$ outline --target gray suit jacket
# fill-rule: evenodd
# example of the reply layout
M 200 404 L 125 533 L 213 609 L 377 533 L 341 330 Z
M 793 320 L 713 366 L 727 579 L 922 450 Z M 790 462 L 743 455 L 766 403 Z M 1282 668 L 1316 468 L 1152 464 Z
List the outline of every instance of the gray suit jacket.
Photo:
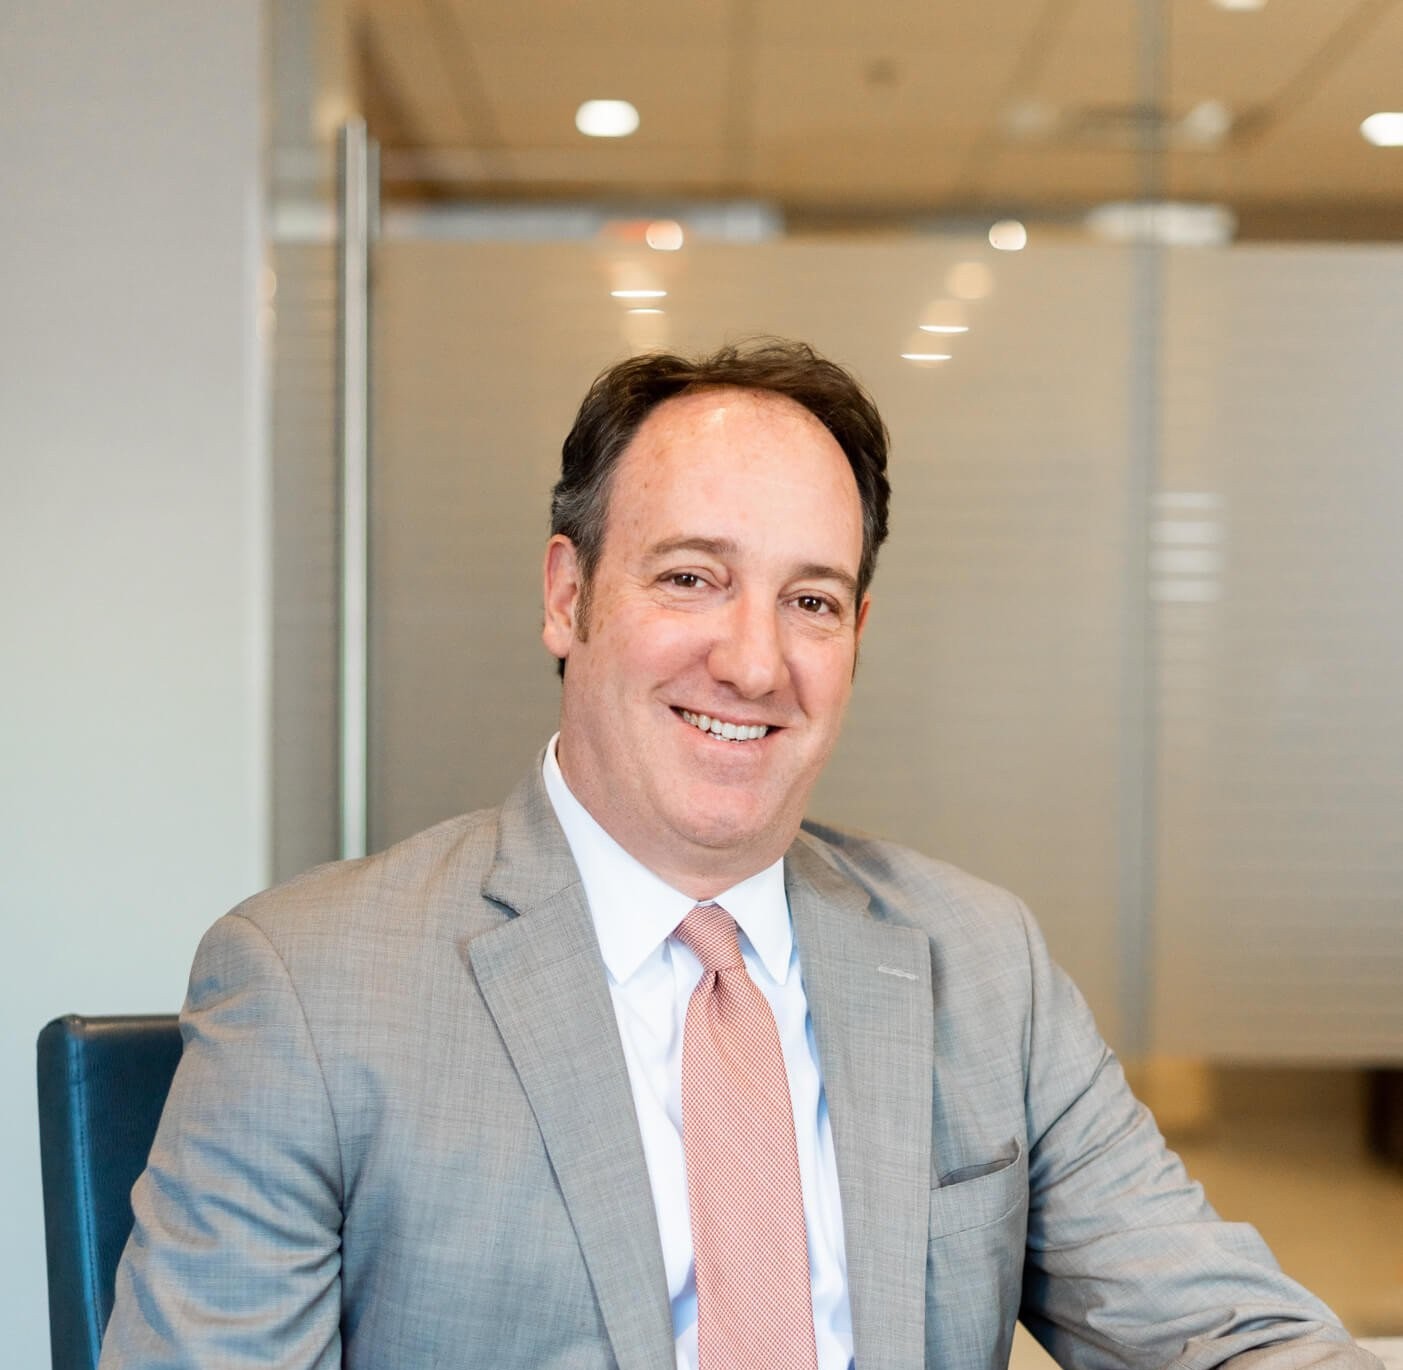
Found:
M 243 904 L 211 929 L 197 954 L 184 1013 L 185 1051 L 147 1170 L 134 1191 L 135 1228 L 121 1266 L 102 1370 L 261 1366 L 412 1370 L 446 1367 L 660 1370 L 673 1364 L 669 1303 L 645 1164 L 606 980 L 582 888 L 536 769 L 502 809 L 451 820 L 367 860 L 323 867 Z M 1129 1091 L 1076 990 L 1050 961 L 1029 915 L 1010 895 L 893 845 L 808 826 L 786 856 L 786 883 L 830 1109 L 842 1200 L 858 1370 L 992 1370 L 1005 1364 L 1017 1315 L 1068 1365 L 1210 1367 L 1235 1354 L 1283 1365 L 1376 1363 L 1351 1346 L 1327 1310 L 1281 1274 L 1252 1229 L 1218 1222 Z

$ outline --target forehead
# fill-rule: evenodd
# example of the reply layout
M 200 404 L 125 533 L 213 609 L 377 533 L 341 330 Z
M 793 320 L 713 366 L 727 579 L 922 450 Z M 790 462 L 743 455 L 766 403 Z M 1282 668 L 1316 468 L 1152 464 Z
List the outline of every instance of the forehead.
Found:
M 647 415 L 624 450 L 615 477 L 615 493 L 665 495 L 674 486 L 688 487 L 722 478 L 812 479 L 817 475 L 841 490 L 849 486 L 856 499 L 856 485 L 846 455 L 823 423 L 807 408 L 787 396 L 769 391 L 717 386 L 687 391 L 662 402 Z
M 703 439 L 715 431 L 717 426 L 746 422 L 807 432 L 813 441 L 820 442 L 825 438 L 836 447 L 836 442 L 818 417 L 796 400 L 774 391 L 731 386 L 701 386 L 678 393 L 655 406 L 639 426 L 626 450 L 661 442 Z
M 796 559 L 839 565 L 852 561 L 854 572 L 861 551 L 862 515 L 856 480 L 842 448 L 819 419 L 796 401 L 771 392 L 714 386 L 676 396 L 657 406 L 640 426 L 621 459 L 610 492 L 606 541 L 615 551 L 688 536 L 719 539 L 741 545 L 789 551 Z

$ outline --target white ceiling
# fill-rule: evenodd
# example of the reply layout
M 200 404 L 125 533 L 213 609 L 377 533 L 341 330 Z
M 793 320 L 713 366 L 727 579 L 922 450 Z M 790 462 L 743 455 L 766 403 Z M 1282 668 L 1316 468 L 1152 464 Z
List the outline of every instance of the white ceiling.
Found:
M 1403 149 L 1374 149 L 1361 138 L 1358 123 L 1375 110 L 1403 108 L 1403 0 L 1269 0 L 1259 12 L 1227 12 L 1204 0 L 953 0 L 697 0 L 668 4 L 620 0 L 351 0 L 360 100 L 382 148 L 388 195 L 403 199 L 761 199 L 808 223 L 1005 211 L 1054 217 L 1142 193 L 1230 203 L 1248 233 L 1403 237 Z M 584 99 L 628 98 L 643 116 L 639 132 L 621 141 L 589 139 L 574 130 L 574 111 Z M 1228 112 L 1221 138 L 1194 143 L 1189 112 L 1211 100 Z M 1146 153 L 1147 125 L 1161 153 Z

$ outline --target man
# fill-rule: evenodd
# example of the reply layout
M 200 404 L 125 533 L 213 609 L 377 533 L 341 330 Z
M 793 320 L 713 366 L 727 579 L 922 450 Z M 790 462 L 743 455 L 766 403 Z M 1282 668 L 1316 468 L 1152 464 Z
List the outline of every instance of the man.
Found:
M 693 362 L 663 355 L 626 361 L 597 380 L 566 443 L 544 567 L 545 645 L 564 664 L 560 731 L 503 808 L 450 821 L 367 860 L 322 868 L 246 903 L 210 931 L 191 972 L 184 1056 L 135 1209 L 102 1366 L 603 1367 L 1001 1367 L 1019 1315 L 1068 1366 L 1372 1365 L 1324 1307 L 1284 1277 L 1252 1230 L 1219 1222 L 1164 1145 L 1018 901 L 951 868 L 894 846 L 803 823 L 806 800 L 837 738 L 869 613 L 868 585 L 887 526 L 886 433 L 868 398 L 846 374 L 799 345 L 767 343 Z

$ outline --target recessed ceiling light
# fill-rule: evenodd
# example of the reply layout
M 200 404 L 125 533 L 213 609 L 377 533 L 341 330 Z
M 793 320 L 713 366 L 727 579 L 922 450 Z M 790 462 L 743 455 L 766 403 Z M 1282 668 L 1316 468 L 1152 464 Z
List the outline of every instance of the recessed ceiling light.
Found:
M 677 251 L 684 245 L 685 235 L 682 226 L 674 220 L 658 220 L 650 223 L 645 232 L 645 240 L 649 247 L 659 251 Z
M 613 298 L 624 300 L 640 300 L 665 298 L 667 294 L 666 289 L 653 289 L 616 289 L 609 292 Z
M 640 120 L 638 112 L 632 104 L 623 100 L 601 99 L 586 101 L 579 106 L 574 120 L 579 132 L 592 137 L 625 137 L 635 132 L 639 126 Z
M 1222 10 L 1237 12 L 1259 11 L 1266 7 L 1267 0 L 1213 0 L 1214 4 Z
M 1403 146 L 1403 112 L 1376 112 L 1367 118 L 1360 124 L 1360 130 L 1365 139 L 1375 146 L 1386 147 Z
M 1020 251 L 1027 245 L 1028 237 L 1025 226 L 1019 221 L 1010 219 L 997 222 L 991 226 L 988 235 L 989 242 L 995 249 L 1003 251 Z

